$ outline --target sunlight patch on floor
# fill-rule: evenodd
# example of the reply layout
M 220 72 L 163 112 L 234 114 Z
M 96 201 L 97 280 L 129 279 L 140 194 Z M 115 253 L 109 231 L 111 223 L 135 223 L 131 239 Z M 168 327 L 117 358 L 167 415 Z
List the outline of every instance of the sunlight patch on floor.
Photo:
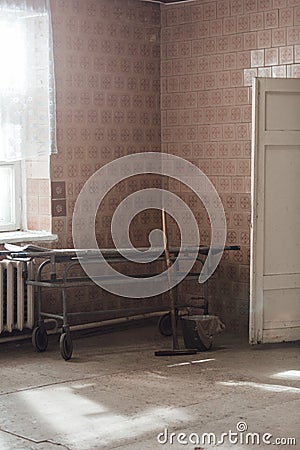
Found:
M 196 360 L 195 361 L 185 362 L 169 365 L 167 365 L 168 368 L 181 366 L 185 366 L 195 364 L 208 362 L 216 360 L 213 358 L 210 359 Z
M 272 378 L 284 379 L 293 380 L 300 380 L 300 370 L 289 370 L 287 371 L 279 372 L 273 375 L 272 374 Z
M 72 445 L 74 449 L 79 448 L 88 448 L 92 443 L 99 442 L 99 447 L 127 438 L 134 438 L 142 435 L 147 432 L 184 421 L 188 421 L 190 417 L 180 410 L 176 408 L 151 407 L 133 415 L 118 414 L 102 404 L 79 393 L 78 384 L 75 388 L 63 386 L 25 391 L 20 393 L 22 398 L 32 410 L 38 423 L 42 428 L 44 424 L 50 425 L 55 432 L 64 436 L 65 443 Z M 89 394 L 93 395 L 92 389 Z
M 221 382 L 217 383 L 220 384 L 224 386 L 237 387 L 249 387 L 258 389 L 266 391 L 278 392 L 291 393 L 299 393 L 300 395 L 300 388 L 294 388 L 294 387 L 278 385 L 266 384 L 252 382 L 234 381 L 230 381 L 226 382 Z

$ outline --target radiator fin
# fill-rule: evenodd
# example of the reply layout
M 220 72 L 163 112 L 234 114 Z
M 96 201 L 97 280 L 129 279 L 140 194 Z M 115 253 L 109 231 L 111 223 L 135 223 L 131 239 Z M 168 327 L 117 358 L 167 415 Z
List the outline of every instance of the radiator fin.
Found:
M 32 262 L 26 262 L 7 260 L 2 260 L 0 263 L 0 333 L 5 331 L 10 333 L 14 330 L 18 330 L 22 331 L 25 328 L 33 329 L 34 320 L 34 303 L 33 286 L 27 286 L 23 274 L 25 270 L 31 275 L 33 268 Z

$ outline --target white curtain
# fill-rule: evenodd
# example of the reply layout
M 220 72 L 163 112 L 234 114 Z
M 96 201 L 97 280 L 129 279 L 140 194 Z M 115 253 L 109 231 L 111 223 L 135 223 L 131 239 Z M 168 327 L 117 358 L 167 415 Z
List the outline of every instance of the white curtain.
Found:
M 50 6 L 48 0 L 0 0 L 0 162 L 14 161 L 22 159 L 33 159 L 39 156 L 52 154 L 57 152 L 56 142 L 55 93 L 51 21 Z

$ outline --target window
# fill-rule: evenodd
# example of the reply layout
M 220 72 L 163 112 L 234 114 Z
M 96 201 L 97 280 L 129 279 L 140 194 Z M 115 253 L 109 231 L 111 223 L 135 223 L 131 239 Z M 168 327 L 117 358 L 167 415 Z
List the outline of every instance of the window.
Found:
M 55 99 L 51 25 L 50 8 L 47 0 L 26 0 L 11 0 L 0 4 L 0 62 L 1 66 L 0 75 L 0 178 L 1 182 L 0 203 L 0 231 L 18 230 L 21 226 L 21 201 L 23 180 L 22 161 L 28 159 L 33 160 L 41 156 L 56 153 L 55 112 Z

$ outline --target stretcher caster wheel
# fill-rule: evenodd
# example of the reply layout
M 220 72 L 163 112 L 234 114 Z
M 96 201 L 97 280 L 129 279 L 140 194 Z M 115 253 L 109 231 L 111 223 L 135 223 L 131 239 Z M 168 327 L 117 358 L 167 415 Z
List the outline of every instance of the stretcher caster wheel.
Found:
M 159 318 L 158 325 L 159 332 L 164 336 L 172 336 L 172 330 L 171 315 L 170 313 L 166 313 Z
M 71 336 L 69 332 L 65 332 L 61 334 L 60 339 L 60 344 L 59 342 L 60 348 L 60 352 L 63 359 L 67 361 L 68 360 L 71 358 L 73 351 L 73 346 Z
M 47 332 L 44 326 L 38 326 L 33 330 L 32 337 L 32 343 L 35 348 L 38 352 L 42 352 L 46 350 L 48 345 L 48 337 Z

